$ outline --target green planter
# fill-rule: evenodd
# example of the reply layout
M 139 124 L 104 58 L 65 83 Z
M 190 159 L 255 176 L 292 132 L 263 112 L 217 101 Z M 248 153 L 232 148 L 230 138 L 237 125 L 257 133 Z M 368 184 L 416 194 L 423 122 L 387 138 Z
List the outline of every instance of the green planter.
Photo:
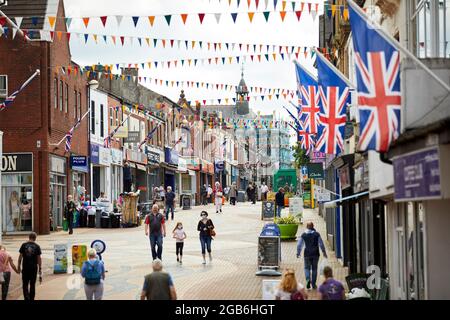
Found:
M 281 236 L 281 240 L 295 240 L 299 225 L 297 224 L 278 224 L 278 225 L 280 229 Z

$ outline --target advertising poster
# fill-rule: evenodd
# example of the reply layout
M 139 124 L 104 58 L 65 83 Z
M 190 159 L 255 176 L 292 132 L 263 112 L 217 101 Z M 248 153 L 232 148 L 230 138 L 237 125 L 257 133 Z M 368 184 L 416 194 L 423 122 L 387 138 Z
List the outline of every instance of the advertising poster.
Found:
M 80 272 L 84 262 L 87 261 L 87 246 L 85 245 L 75 245 L 73 246 L 72 247 L 72 261 L 73 269 L 74 273 L 78 273 Z
M 54 274 L 60 274 L 67 273 L 68 267 L 68 248 L 67 244 L 58 244 L 54 245 Z
M 289 201 L 289 213 L 291 216 L 295 216 L 300 215 L 303 213 L 303 199 L 301 198 L 290 198 Z
M 262 280 L 262 300 L 275 300 L 275 295 L 277 291 L 280 284 L 281 280 Z

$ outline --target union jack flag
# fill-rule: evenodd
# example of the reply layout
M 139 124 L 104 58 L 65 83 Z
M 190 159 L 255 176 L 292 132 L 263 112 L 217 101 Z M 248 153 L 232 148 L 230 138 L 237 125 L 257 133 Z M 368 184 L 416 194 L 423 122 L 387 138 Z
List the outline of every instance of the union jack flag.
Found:
M 318 130 L 318 119 L 320 111 L 320 96 L 318 90 L 318 83 L 316 78 L 300 65 L 296 62 L 296 67 L 297 83 L 301 98 L 301 112 L 300 119 L 303 124 L 304 130 L 309 132 L 311 134 L 317 134 Z
M 358 100 L 360 119 L 360 138 L 358 148 L 361 151 L 374 150 L 380 152 L 387 152 L 391 144 L 400 134 L 400 115 L 402 102 L 400 80 L 400 56 L 398 51 L 394 46 L 392 40 L 386 38 L 378 32 L 376 28 L 353 1 L 349 1 L 350 22 L 353 36 L 357 74 Z
M 66 152 L 70 152 L 71 148 L 71 146 L 74 130 L 80 125 L 81 121 L 81 119 L 78 119 L 78 121 L 76 123 L 69 131 L 66 135 L 65 138 L 66 139 L 65 146 L 65 150 Z
M 307 131 L 300 128 L 298 128 L 298 134 L 301 145 L 301 148 L 305 150 L 309 153 L 311 151 L 315 148 L 315 142 L 314 137 L 315 139 L 315 134 L 312 134 Z
M 319 89 L 321 100 L 321 111 L 319 117 L 319 134 L 317 138 L 316 150 L 328 154 L 339 155 L 343 150 L 344 146 L 345 126 L 347 121 L 346 116 L 346 107 L 350 99 L 350 92 L 348 82 L 338 70 L 322 55 L 317 51 L 317 65 L 319 77 Z

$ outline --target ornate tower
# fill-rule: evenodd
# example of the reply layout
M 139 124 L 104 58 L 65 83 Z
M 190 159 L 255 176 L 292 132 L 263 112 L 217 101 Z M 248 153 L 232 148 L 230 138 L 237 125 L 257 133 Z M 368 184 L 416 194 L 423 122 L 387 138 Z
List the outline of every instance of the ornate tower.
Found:
M 249 112 L 249 104 L 248 100 L 249 92 L 246 84 L 244 78 L 244 68 L 242 65 L 242 70 L 241 77 L 242 77 L 236 91 L 236 113 L 239 115 L 247 115 Z

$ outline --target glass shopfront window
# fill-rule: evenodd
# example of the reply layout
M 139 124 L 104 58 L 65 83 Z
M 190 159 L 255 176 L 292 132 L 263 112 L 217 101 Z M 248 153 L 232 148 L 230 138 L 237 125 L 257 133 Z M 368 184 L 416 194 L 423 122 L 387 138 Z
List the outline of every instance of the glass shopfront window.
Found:
M 51 170 L 50 175 L 50 225 L 53 231 L 58 227 L 62 227 L 64 206 L 65 201 L 67 194 L 66 158 L 63 158 L 55 156 L 50 156 L 50 166 Z
M 32 231 L 33 210 L 32 173 L 2 173 L 2 197 L 3 201 L 2 205 L 3 219 L 3 231 L 8 233 L 13 232 L 23 232 Z

